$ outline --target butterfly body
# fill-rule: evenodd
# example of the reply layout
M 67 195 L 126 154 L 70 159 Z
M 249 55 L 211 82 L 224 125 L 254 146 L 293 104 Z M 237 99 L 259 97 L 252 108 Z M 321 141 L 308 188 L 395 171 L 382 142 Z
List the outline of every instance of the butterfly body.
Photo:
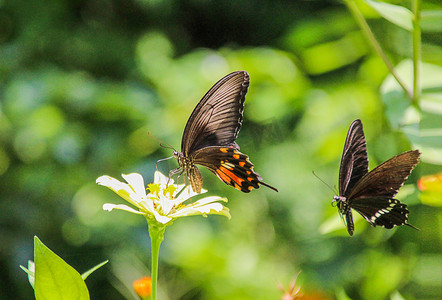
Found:
M 177 159 L 179 166 L 179 168 L 171 171 L 171 174 L 178 173 L 182 171 L 186 170 L 191 185 L 194 191 L 196 191 L 200 194 L 202 187 L 202 176 L 199 170 L 195 164 L 192 157 L 188 158 L 184 156 L 182 152 L 174 151 L 173 155 Z
M 185 127 L 181 145 L 181 152 L 174 151 L 174 157 L 178 160 L 179 168 L 171 171 L 170 175 L 185 172 L 194 191 L 200 193 L 203 181 L 201 174 L 196 165 L 204 166 L 216 175 L 220 180 L 243 192 L 248 192 L 262 184 L 276 191 L 276 189 L 263 182 L 261 176 L 253 170 L 254 165 L 250 161 L 247 155 L 239 152 L 239 145 L 235 142 L 242 124 L 245 97 L 249 84 L 249 74 L 244 71 L 238 71 L 230 74 L 221 79 L 210 89 L 194 109 Z
M 418 229 L 407 223 L 409 212 L 406 205 L 394 198 L 400 188 L 406 180 L 413 169 L 418 164 L 420 154 L 418 150 L 409 151 L 398 155 L 388 160 L 369 172 L 365 138 L 361 120 L 355 120 L 351 125 L 348 132 L 341 161 L 339 180 L 339 195 L 334 197 L 333 202 L 336 202 L 340 213 L 345 219 L 348 233 L 353 236 L 354 226 L 351 209 L 354 209 L 360 214 L 374 227 L 381 226 L 390 229 L 395 226 L 406 225 Z

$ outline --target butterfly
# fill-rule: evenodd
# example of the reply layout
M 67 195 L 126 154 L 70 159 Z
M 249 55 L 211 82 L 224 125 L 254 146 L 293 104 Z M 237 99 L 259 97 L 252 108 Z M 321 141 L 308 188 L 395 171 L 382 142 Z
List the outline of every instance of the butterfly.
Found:
M 179 167 L 169 172 L 169 176 L 186 173 L 193 191 L 200 193 L 202 188 L 203 179 L 199 170 L 196 165 L 204 166 L 212 172 L 225 183 L 243 192 L 248 193 L 254 188 L 259 188 L 260 184 L 277 191 L 277 189 L 263 182 L 261 176 L 253 170 L 254 165 L 250 161 L 248 156 L 239 151 L 239 145 L 235 142 L 242 124 L 245 96 L 247 92 L 250 80 L 247 71 L 238 71 L 227 75 L 218 81 L 203 97 L 193 111 L 185 127 L 181 144 L 181 152 L 174 151 L 173 156 L 177 159 Z
M 409 151 L 398 155 L 388 160 L 369 172 L 365 137 L 361 120 L 357 119 L 350 126 L 345 143 L 340 165 L 339 178 L 339 196 L 334 196 L 332 201 L 337 203 L 338 209 L 346 224 L 348 233 L 352 236 L 354 231 L 354 224 L 352 214 L 352 208 L 366 219 L 373 227 L 380 226 L 390 229 L 395 226 L 406 225 L 419 230 L 419 229 L 407 223 L 409 210 L 406 205 L 394 198 L 400 188 L 404 183 L 413 169 L 419 162 L 420 151 L 416 150 Z

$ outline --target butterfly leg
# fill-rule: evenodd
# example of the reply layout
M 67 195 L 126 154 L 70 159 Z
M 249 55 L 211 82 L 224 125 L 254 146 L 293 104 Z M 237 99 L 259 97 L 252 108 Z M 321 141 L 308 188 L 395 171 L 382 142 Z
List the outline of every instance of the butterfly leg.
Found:
M 176 180 L 178 185 L 179 183 L 179 181 L 184 172 L 184 169 L 183 172 L 179 173 L 177 178 Z M 186 176 L 183 176 L 183 180 L 184 181 L 183 183 L 185 187 L 187 185 L 186 180 Z
M 184 168 L 183 170 L 179 170 L 181 169 L 179 168 L 171 171 L 169 175 L 169 179 L 170 181 L 170 177 L 176 174 L 178 174 L 178 176 L 176 180 L 178 185 L 178 183 L 179 181 L 184 172 Z M 187 186 L 187 182 L 186 177 L 188 176 L 183 176 L 184 185 L 182 189 L 178 191 L 178 193 L 174 196 L 177 197 L 184 191 Z
M 157 160 L 156 165 L 156 169 L 158 172 L 158 163 L 164 161 L 168 160 L 174 157 L 175 156 L 173 156 L 166 158 Z
M 180 190 L 179 189 L 178 193 L 174 196 L 177 197 L 185 190 L 186 186 L 182 186 L 184 187 Z
M 171 178 L 173 176 L 176 174 L 178 174 L 178 179 L 184 171 L 184 169 L 180 167 L 179 167 L 175 169 L 174 169 L 169 172 L 169 176 L 167 184 L 168 185 Z

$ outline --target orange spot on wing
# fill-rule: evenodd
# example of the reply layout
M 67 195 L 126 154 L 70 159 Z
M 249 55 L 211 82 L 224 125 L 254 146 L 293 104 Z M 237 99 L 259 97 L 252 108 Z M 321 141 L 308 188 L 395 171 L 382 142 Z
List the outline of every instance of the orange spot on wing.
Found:
M 219 169 L 217 169 L 216 172 L 217 174 L 220 179 L 228 184 L 232 183 L 231 182 L 231 179 Z
M 248 188 L 249 191 L 250 189 L 250 192 L 253 188 L 254 187 L 250 185 Z
M 236 189 L 241 191 L 241 187 L 237 184 L 234 185 L 235 189 Z
M 236 154 L 235 154 L 232 156 L 236 159 L 239 159 L 240 157 L 240 155 Z
M 240 186 L 245 180 L 239 177 L 232 172 L 226 168 L 222 166 L 219 167 L 219 168 L 217 171 L 218 175 L 219 173 L 218 171 L 219 170 L 223 175 L 219 177 L 224 178 L 228 177 L 228 180 L 223 180 L 226 182 L 230 184 L 232 180 L 238 185 Z
M 246 171 L 246 172 L 249 176 L 251 173 L 251 171 Z
M 248 177 L 247 180 L 251 182 L 253 181 L 253 178 L 252 177 Z
M 239 162 L 239 164 L 242 168 L 243 167 L 245 166 L 245 162 Z
M 228 152 L 228 148 L 220 148 L 220 151 L 226 153 Z

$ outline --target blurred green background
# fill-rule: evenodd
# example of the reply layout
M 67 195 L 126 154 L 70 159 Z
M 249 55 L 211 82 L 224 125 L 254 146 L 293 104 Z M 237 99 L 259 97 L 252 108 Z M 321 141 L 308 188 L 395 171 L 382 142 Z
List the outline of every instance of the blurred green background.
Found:
M 244 123 L 237 141 L 266 182 L 278 188 L 279 194 L 264 187 L 245 195 L 224 184 L 206 170 L 202 170 L 208 194 L 228 197 L 232 220 L 217 216 L 184 218 L 168 228 L 160 253 L 159 299 L 281 299 L 278 283 L 286 287 L 301 269 L 298 283 L 307 299 L 440 299 L 442 286 L 441 231 L 442 214 L 440 201 L 422 200 L 415 183 L 421 176 L 440 172 L 442 163 L 441 36 L 437 27 L 423 33 L 423 96 L 421 110 L 412 109 L 408 100 L 394 92 L 395 86 L 380 58 L 375 55 L 346 7 L 338 1 L 241 0 L 235 1 L 118 0 L 68 1 L 26 1 L 2 0 L 0 7 L 0 299 L 33 299 L 33 291 L 20 267 L 33 257 L 33 236 L 37 235 L 45 244 L 81 273 L 107 258 L 111 262 L 86 280 L 92 299 L 137 299 L 131 290 L 131 281 L 149 274 L 150 244 L 144 218 L 122 212 L 104 212 L 101 205 L 106 202 L 121 203 L 120 199 L 109 190 L 95 185 L 95 179 L 104 174 L 120 179 L 120 173 L 139 172 L 151 183 L 157 160 L 172 155 L 172 150 L 159 147 L 158 141 L 149 137 L 147 132 L 179 149 L 183 129 L 192 110 L 204 94 L 218 79 L 235 70 L 247 70 L 251 78 L 244 114 Z M 409 222 L 420 228 L 420 232 L 407 227 L 393 229 L 371 228 L 366 221 L 357 220 L 355 236 L 349 237 L 336 209 L 330 205 L 334 193 L 312 175 L 313 170 L 332 186 L 337 183 L 339 163 L 348 126 L 356 118 L 363 119 L 371 168 L 399 153 L 415 148 L 422 149 L 422 160 L 397 197 L 410 208 Z M 375 11 L 359 3 L 375 34 L 400 74 L 407 78 L 411 46 L 411 34 L 381 18 Z M 158 165 L 165 174 L 177 165 L 174 159 Z M 440 1 L 434 0 L 423 3 L 423 9 L 439 9 Z M 410 2 L 394 2 L 409 7 Z

